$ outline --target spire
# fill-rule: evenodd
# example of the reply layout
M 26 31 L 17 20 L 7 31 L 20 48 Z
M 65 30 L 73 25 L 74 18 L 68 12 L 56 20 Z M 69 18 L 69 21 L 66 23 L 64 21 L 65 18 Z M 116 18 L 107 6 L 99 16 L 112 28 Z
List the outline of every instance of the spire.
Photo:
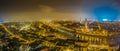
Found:
M 81 24 L 82 22 L 81 18 L 79 23 Z
M 85 27 L 86 31 L 89 31 L 89 27 L 87 17 L 85 20 Z
M 101 23 L 100 25 L 99 21 L 97 21 L 99 31 L 100 29 L 101 31 Z

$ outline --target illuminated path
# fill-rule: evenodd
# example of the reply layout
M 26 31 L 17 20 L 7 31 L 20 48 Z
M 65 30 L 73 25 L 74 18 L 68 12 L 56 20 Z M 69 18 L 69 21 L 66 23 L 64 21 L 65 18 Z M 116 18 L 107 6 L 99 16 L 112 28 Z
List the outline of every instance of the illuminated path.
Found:
M 21 38 L 21 37 L 16 35 L 7 28 L 4 24 L 0 24 L 0 26 L 2 26 L 6 32 L 7 32 L 13 37 L 19 38 L 18 39 L 26 42 L 26 44 L 28 44 L 34 42 L 36 40 L 30 41 L 23 39 L 25 38 Z
M 56 24 L 49 22 L 51 23 L 45 22 L 42 23 L 46 25 L 47 25 L 53 28 L 54 29 L 58 30 L 59 31 L 68 35 L 68 36 L 72 36 L 74 38 L 78 38 L 75 36 L 89 36 L 96 37 L 107 38 L 107 37 L 103 35 L 99 35 L 98 33 L 98 35 L 89 33 L 85 33 L 81 32 L 83 33 L 79 32 L 74 32 L 74 30 L 64 27 L 58 24 Z
M 54 29 L 59 30 L 57 31 L 67 34 L 65 35 L 73 38 L 76 38 L 74 33 L 72 33 L 71 34 L 70 29 L 63 27 L 57 24 L 45 22 L 42 23 L 46 25 L 47 25 L 53 28 Z M 72 31 L 72 30 L 71 29 L 71 31 Z

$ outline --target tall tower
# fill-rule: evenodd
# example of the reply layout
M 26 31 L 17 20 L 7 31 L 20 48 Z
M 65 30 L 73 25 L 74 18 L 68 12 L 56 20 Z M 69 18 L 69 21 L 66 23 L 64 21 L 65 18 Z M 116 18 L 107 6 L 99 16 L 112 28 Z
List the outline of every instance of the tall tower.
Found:
M 89 30 L 89 27 L 87 17 L 85 20 L 85 29 L 88 33 Z
M 81 25 L 82 21 L 81 18 L 79 22 Z
M 100 29 L 101 31 L 101 23 L 100 25 L 99 21 L 97 21 L 99 31 Z

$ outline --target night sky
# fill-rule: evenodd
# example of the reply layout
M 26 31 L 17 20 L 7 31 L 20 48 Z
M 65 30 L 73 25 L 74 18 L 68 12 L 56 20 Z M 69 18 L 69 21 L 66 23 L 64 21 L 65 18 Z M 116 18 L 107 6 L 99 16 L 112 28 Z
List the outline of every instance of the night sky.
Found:
M 98 21 L 107 20 L 111 20 L 109 21 L 115 20 L 119 20 L 120 18 L 120 13 L 119 15 L 120 7 L 120 0 L 0 0 L 0 18 L 1 20 L 10 21 L 27 21 L 45 19 L 50 19 L 59 20 L 63 19 L 78 20 L 87 18 L 91 20 L 100 20 Z

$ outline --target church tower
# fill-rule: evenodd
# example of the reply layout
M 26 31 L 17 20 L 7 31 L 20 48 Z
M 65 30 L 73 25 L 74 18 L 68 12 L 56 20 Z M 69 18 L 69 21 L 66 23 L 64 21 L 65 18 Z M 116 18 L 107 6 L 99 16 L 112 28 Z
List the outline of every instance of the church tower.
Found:
M 88 33 L 89 30 L 89 27 L 87 17 L 85 20 L 85 29 Z
M 100 29 L 101 31 L 101 23 L 100 25 L 99 21 L 97 21 L 99 31 Z

